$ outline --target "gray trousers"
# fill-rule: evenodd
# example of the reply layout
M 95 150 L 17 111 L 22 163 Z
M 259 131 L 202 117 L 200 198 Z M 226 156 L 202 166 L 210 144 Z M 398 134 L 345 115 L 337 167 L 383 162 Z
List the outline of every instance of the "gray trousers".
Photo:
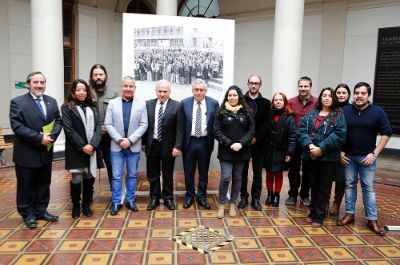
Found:
M 220 160 L 221 170 L 221 176 L 219 186 L 219 203 L 224 204 L 227 199 L 227 194 L 230 182 L 232 177 L 231 193 L 229 203 L 236 203 L 240 190 L 241 186 L 243 169 L 246 161 L 242 160 L 236 161 L 224 161 Z

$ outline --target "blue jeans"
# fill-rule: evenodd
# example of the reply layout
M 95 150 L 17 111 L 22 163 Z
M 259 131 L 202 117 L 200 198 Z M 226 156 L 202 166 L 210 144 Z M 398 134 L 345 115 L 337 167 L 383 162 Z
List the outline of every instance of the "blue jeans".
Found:
M 123 149 L 118 152 L 110 152 L 112 167 L 112 203 L 121 203 L 122 195 L 122 180 L 124 173 L 124 166 L 126 161 L 127 174 L 126 179 L 126 202 L 134 201 L 136 188 L 137 178 L 137 173 L 140 156 L 140 152 L 133 152 L 129 149 Z
M 374 187 L 376 168 L 376 164 L 375 160 L 371 166 L 362 165 L 361 161 L 366 157 L 363 155 L 357 156 L 353 156 L 349 155 L 348 158 L 350 159 L 349 164 L 345 165 L 345 191 L 346 213 L 350 214 L 354 214 L 356 209 L 355 207 L 357 198 L 357 188 L 358 178 L 360 179 L 362 191 L 364 206 L 365 210 L 365 214 L 368 220 L 377 220 L 376 193 L 375 195 Z
M 249 162 L 247 160 L 231 161 L 224 161 L 220 160 L 221 170 L 221 177 L 219 185 L 219 204 L 224 204 L 226 200 L 228 190 L 230 181 L 232 181 L 230 200 L 228 201 L 231 203 L 236 203 L 242 183 L 242 176 L 244 165 Z

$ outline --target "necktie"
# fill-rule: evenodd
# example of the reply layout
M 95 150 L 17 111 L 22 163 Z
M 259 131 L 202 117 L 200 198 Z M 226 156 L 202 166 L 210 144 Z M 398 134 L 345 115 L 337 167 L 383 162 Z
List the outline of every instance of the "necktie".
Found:
M 157 137 L 160 142 L 162 139 L 162 126 L 163 106 L 163 102 L 160 102 L 160 106 L 158 114 L 158 118 L 157 131 Z
M 199 101 L 197 104 L 198 107 L 197 108 L 195 124 L 195 137 L 201 137 L 202 133 L 202 117 L 201 104 Z
M 38 107 L 43 115 L 45 115 L 44 110 L 41 104 L 41 99 L 40 98 L 36 98 L 35 100 Z

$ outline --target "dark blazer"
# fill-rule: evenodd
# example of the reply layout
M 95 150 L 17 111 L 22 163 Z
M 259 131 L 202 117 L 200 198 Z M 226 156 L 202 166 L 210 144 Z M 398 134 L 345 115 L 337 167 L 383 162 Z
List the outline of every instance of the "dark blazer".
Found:
M 251 152 L 250 143 L 253 137 L 254 137 L 255 129 L 254 121 L 252 113 L 246 114 L 243 108 L 242 108 L 235 114 L 229 111 L 224 108 L 219 110 L 216 114 L 214 125 L 215 138 L 219 142 L 218 153 L 218 159 L 225 161 L 232 161 L 249 160 L 251 156 Z M 241 143 L 243 147 L 239 152 L 234 151 L 229 147 L 234 143 Z
M 188 148 L 191 135 L 192 123 L 193 107 L 194 97 L 190 97 L 183 100 L 182 99 L 180 111 L 184 121 L 184 125 L 183 148 L 184 153 Z M 214 133 L 213 126 L 215 113 L 217 112 L 219 106 L 218 101 L 210 97 L 206 96 L 205 98 L 206 104 L 207 130 L 207 134 L 210 154 L 214 148 Z
M 290 114 L 282 114 L 279 120 L 275 121 L 272 119 L 269 139 L 267 143 L 267 149 L 268 149 L 265 161 L 265 166 L 267 171 L 272 172 L 281 172 L 285 170 L 289 166 L 285 163 L 285 159 L 287 155 L 293 156 L 295 154 L 296 144 L 296 126 L 294 116 Z
M 88 144 L 92 145 L 96 150 L 101 142 L 102 135 L 101 134 L 101 126 L 100 117 L 97 108 L 92 108 L 94 114 L 95 130 L 92 138 L 89 144 L 86 135 L 84 124 L 77 109 L 76 108 L 70 109 L 68 105 L 64 104 L 61 108 L 63 122 L 63 126 L 66 139 L 65 146 L 65 169 L 75 169 L 80 168 L 89 167 L 90 163 L 90 156 L 86 154 L 82 151 L 83 147 Z M 101 152 L 96 152 L 97 162 L 97 167 L 99 168 L 103 167 Z
M 271 105 L 270 101 L 262 96 L 260 92 L 257 97 L 258 98 L 252 99 L 250 96 L 248 91 L 244 96 L 246 102 L 253 111 L 255 127 L 255 132 L 254 136 L 257 140 L 255 144 L 257 146 L 264 149 L 265 148 L 265 144 L 269 135 L 271 124 Z
M 60 114 L 56 100 L 50 96 L 44 95 L 43 100 L 46 106 L 47 117 L 44 116 L 39 109 L 31 94 L 29 92 L 26 94 L 12 99 L 10 103 L 10 112 L 9 114 L 11 127 L 15 135 L 15 140 L 13 156 L 13 162 L 18 166 L 30 168 L 38 168 L 51 163 L 53 159 L 53 147 L 47 152 L 47 146 L 41 145 L 42 138 L 42 127 L 50 123 L 55 119 L 55 126 L 51 134 L 51 138 L 55 141 L 60 133 L 62 128 L 62 123 Z
M 183 132 L 183 121 L 181 115 L 179 111 L 181 104 L 180 102 L 170 99 L 169 98 L 165 111 L 164 109 L 162 124 L 162 139 L 161 143 L 162 153 L 162 158 L 172 158 L 172 149 L 176 148 L 180 150 L 182 149 Z M 154 128 L 155 116 L 156 115 L 155 110 L 157 102 L 157 99 L 153 99 L 146 102 L 146 106 L 148 115 L 148 127 L 146 132 L 143 138 L 143 143 L 146 147 L 146 156 L 150 156 L 151 145 L 153 141 Z

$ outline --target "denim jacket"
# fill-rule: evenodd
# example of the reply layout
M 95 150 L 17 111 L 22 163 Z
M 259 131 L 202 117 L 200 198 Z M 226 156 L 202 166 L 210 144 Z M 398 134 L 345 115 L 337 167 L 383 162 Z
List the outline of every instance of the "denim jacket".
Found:
M 303 147 L 302 158 L 305 159 L 309 159 L 309 145 L 313 144 L 321 148 L 322 152 L 322 156 L 317 158 L 317 160 L 327 162 L 334 162 L 339 160 L 340 152 L 342 146 L 345 141 L 347 128 L 344 116 L 341 110 L 333 121 L 331 114 L 329 114 L 322 120 L 317 128 L 314 127 L 319 113 L 319 110 L 314 109 L 308 114 L 303 117 L 299 126 L 296 137 L 298 142 Z

